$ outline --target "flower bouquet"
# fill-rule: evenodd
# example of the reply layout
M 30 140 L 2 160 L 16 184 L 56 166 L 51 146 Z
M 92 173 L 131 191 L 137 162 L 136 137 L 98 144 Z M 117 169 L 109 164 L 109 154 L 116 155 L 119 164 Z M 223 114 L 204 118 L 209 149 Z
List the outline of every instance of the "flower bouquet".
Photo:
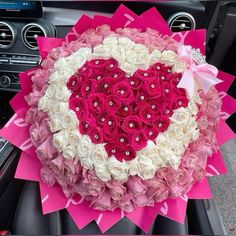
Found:
M 183 223 L 185 216 L 188 199 L 211 198 L 212 194 L 206 177 L 225 173 L 226 169 L 218 147 L 235 136 L 224 121 L 236 110 L 236 103 L 226 92 L 234 77 L 227 74 L 206 63 L 204 54 L 205 50 L 205 30 L 196 30 L 177 33 L 172 33 L 164 20 L 155 8 L 151 9 L 139 16 L 121 5 L 111 18 L 96 15 L 93 19 L 83 15 L 65 38 L 38 38 L 39 51 L 43 60 L 40 66 L 20 74 L 21 90 L 10 102 L 15 114 L 2 130 L 0 134 L 22 150 L 21 156 L 16 173 L 16 178 L 39 181 L 43 214 L 66 208 L 79 228 L 83 228 L 94 219 L 103 233 L 121 219 L 126 216 L 146 233 L 158 214 Z

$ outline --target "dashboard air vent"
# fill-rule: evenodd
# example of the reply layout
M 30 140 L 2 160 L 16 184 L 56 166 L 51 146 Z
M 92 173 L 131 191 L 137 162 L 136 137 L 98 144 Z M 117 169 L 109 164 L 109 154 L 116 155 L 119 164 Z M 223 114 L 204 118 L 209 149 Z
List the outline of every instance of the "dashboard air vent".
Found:
M 38 49 L 37 41 L 37 37 L 40 36 L 45 37 L 47 36 L 45 30 L 42 26 L 39 25 L 34 23 L 30 23 L 23 28 L 22 33 L 22 39 L 24 43 L 27 47 L 31 49 L 36 50 Z
M 169 26 L 172 32 L 177 32 L 181 31 L 192 30 L 196 28 L 196 23 L 194 17 L 190 14 L 186 12 L 178 12 L 170 17 L 168 21 Z
M 0 48 L 8 48 L 13 44 L 14 36 L 14 32 L 11 26 L 8 24 L 4 22 L 0 22 Z

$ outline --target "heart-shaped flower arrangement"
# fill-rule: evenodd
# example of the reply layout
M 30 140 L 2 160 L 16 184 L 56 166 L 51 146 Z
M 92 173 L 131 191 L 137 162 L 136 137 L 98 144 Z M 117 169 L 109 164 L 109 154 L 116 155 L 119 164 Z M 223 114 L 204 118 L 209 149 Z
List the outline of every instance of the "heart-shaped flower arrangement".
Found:
M 84 199 L 89 200 L 95 209 L 104 210 L 111 210 L 118 208 L 128 212 L 132 211 L 136 206 L 151 206 L 169 197 L 174 198 L 181 196 L 188 191 L 195 182 L 203 178 L 207 158 L 214 150 L 215 131 L 216 127 L 205 126 L 204 120 L 213 119 L 216 125 L 219 117 L 209 113 L 202 115 L 208 107 L 214 104 L 217 115 L 220 108 L 220 101 L 214 87 L 205 95 L 197 86 L 192 97 L 185 90 L 178 85 L 185 71 L 189 66 L 178 54 L 178 44 L 172 39 L 168 37 L 161 37 L 157 31 L 149 29 L 145 32 L 139 32 L 135 29 L 118 29 L 114 32 L 106 25 L 98 27 L 95 31 L 91 30 L 85 31 L 76 41 L 52 50 L 42 64 L 42 68 L 32 76 L 34 91 L 25 99 L 31 107 L 26 116 L 26 121 L 32 124 L 30 129 L 32 141 L 36 147 L 36 152 L 43 165 L 41 172 L 42 180 L 50 186 L 58 182 L 67 197 L 75 197 L 79 195 Z M 158 44 L 150 44 L 145 41 L 148 37 Z M 208 134 L 212 134 L 210 140 L 206 141 Z M 210 133 L 204 133 L 207 128 Z

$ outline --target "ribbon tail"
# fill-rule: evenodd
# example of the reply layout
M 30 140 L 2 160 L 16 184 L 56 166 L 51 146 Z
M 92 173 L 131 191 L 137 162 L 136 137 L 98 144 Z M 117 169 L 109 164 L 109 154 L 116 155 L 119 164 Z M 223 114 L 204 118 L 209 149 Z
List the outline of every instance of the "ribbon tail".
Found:
M 197 72 L 195 75 L 197 81 L 203 90 L 205 94 L 206 93 L 207 93 L 211 87 L 212 86 L 220 83 L 223 82 L 223 81 L 212 75 L 208 73 L 202 72 Z
M 179 88 L 183 88 L 187 90 L 190 97 L 192 97 L 194 93 L 194 77 L 192 71 L 188 70 L 186 70 L 183 75 L 180 81 L 177 86 Z

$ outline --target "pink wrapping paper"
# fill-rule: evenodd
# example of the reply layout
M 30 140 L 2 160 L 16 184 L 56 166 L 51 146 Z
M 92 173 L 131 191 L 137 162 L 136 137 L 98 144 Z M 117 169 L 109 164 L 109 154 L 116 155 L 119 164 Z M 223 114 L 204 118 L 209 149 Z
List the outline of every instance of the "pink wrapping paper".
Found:
M 113 212 L 100 212 L 89 208 L 89 203 L 80 199 L 66 199 L 59 186 L 49 187 L 41 181 L 40 176 L 41 163 L 36 156 L 34 148 L 30 140 L 29 127 L 25 122 L 23 118 L 28 107 L 23 97 L 31 91 L 31 70 L 21 74 L 21 83 L 22 91 L 10 102 L 16 114 L 12 118 L 0 132 L 0 135 L 7 139 L 23 151 L 19 162 L 15 176 L 16 178 L 32 180 L 40 182 L 40 190 L 43 213 L 45 214 L 62 209 L 66 208 L 79 228 L 83 228 L 94 219 L 103 233 L 125 216 L 138 226 L 146 233 L 153 223 L 158 214 L 165 216 L 181 223 L 184 223 L 185 216 L 188 199 L 207 199 L 212 197 L 207 178 L 197 184 L 185 195 L 177 199 L 169 199 L 152 207 L 137 208 L 131 213 L 125 213 L 118 209 Z M 51 49 L 65 43 L 76 39 L 78 35 L 90 27 L 94 28 L 105 23 L 110 24 L 112 29 L 128 26 L 142 28 L 150 27 L 158 29 L 161 33 L 170 35 L 171 33 L 164 20 L 155 8 L 150 9 L 140 17 L 124 6 L 122 4 L 111 18 L 100 16 L 95 16 L 93 20 L 87 16 L 82 16 L 80 19 L 64 39 L 51 38 L 47 39 L 38 37 L 39 50 L 41 57 L 45 58 Z M 222 120 L 217 134 L 219 145 L 223 144 L 229 140 L 235 138 L 235 134 L 228 127 L 224 120 L 236 110 L 236 103 L 234 99 L 227 95 L 227 90 L 232 82 L 233 77 L 223 72 L 219 72 L 218 77 L 225 82 L 216 86 L 221 93 L 223 103 L 222 110 Z M 201 49 L 202 53 L 205 53 L 205 30 L 196 30 L 178 33 L 174 33 L 172 36 L 181 43 L 188 44 Z M 207 176 L 212 176 L 226 173 L 226 168 L 219 152 L 208 158 L 207 169 Z M 150 24 L 150 18 L 153 23 Z M 86 215 L 81 213 L 86 212 Z

